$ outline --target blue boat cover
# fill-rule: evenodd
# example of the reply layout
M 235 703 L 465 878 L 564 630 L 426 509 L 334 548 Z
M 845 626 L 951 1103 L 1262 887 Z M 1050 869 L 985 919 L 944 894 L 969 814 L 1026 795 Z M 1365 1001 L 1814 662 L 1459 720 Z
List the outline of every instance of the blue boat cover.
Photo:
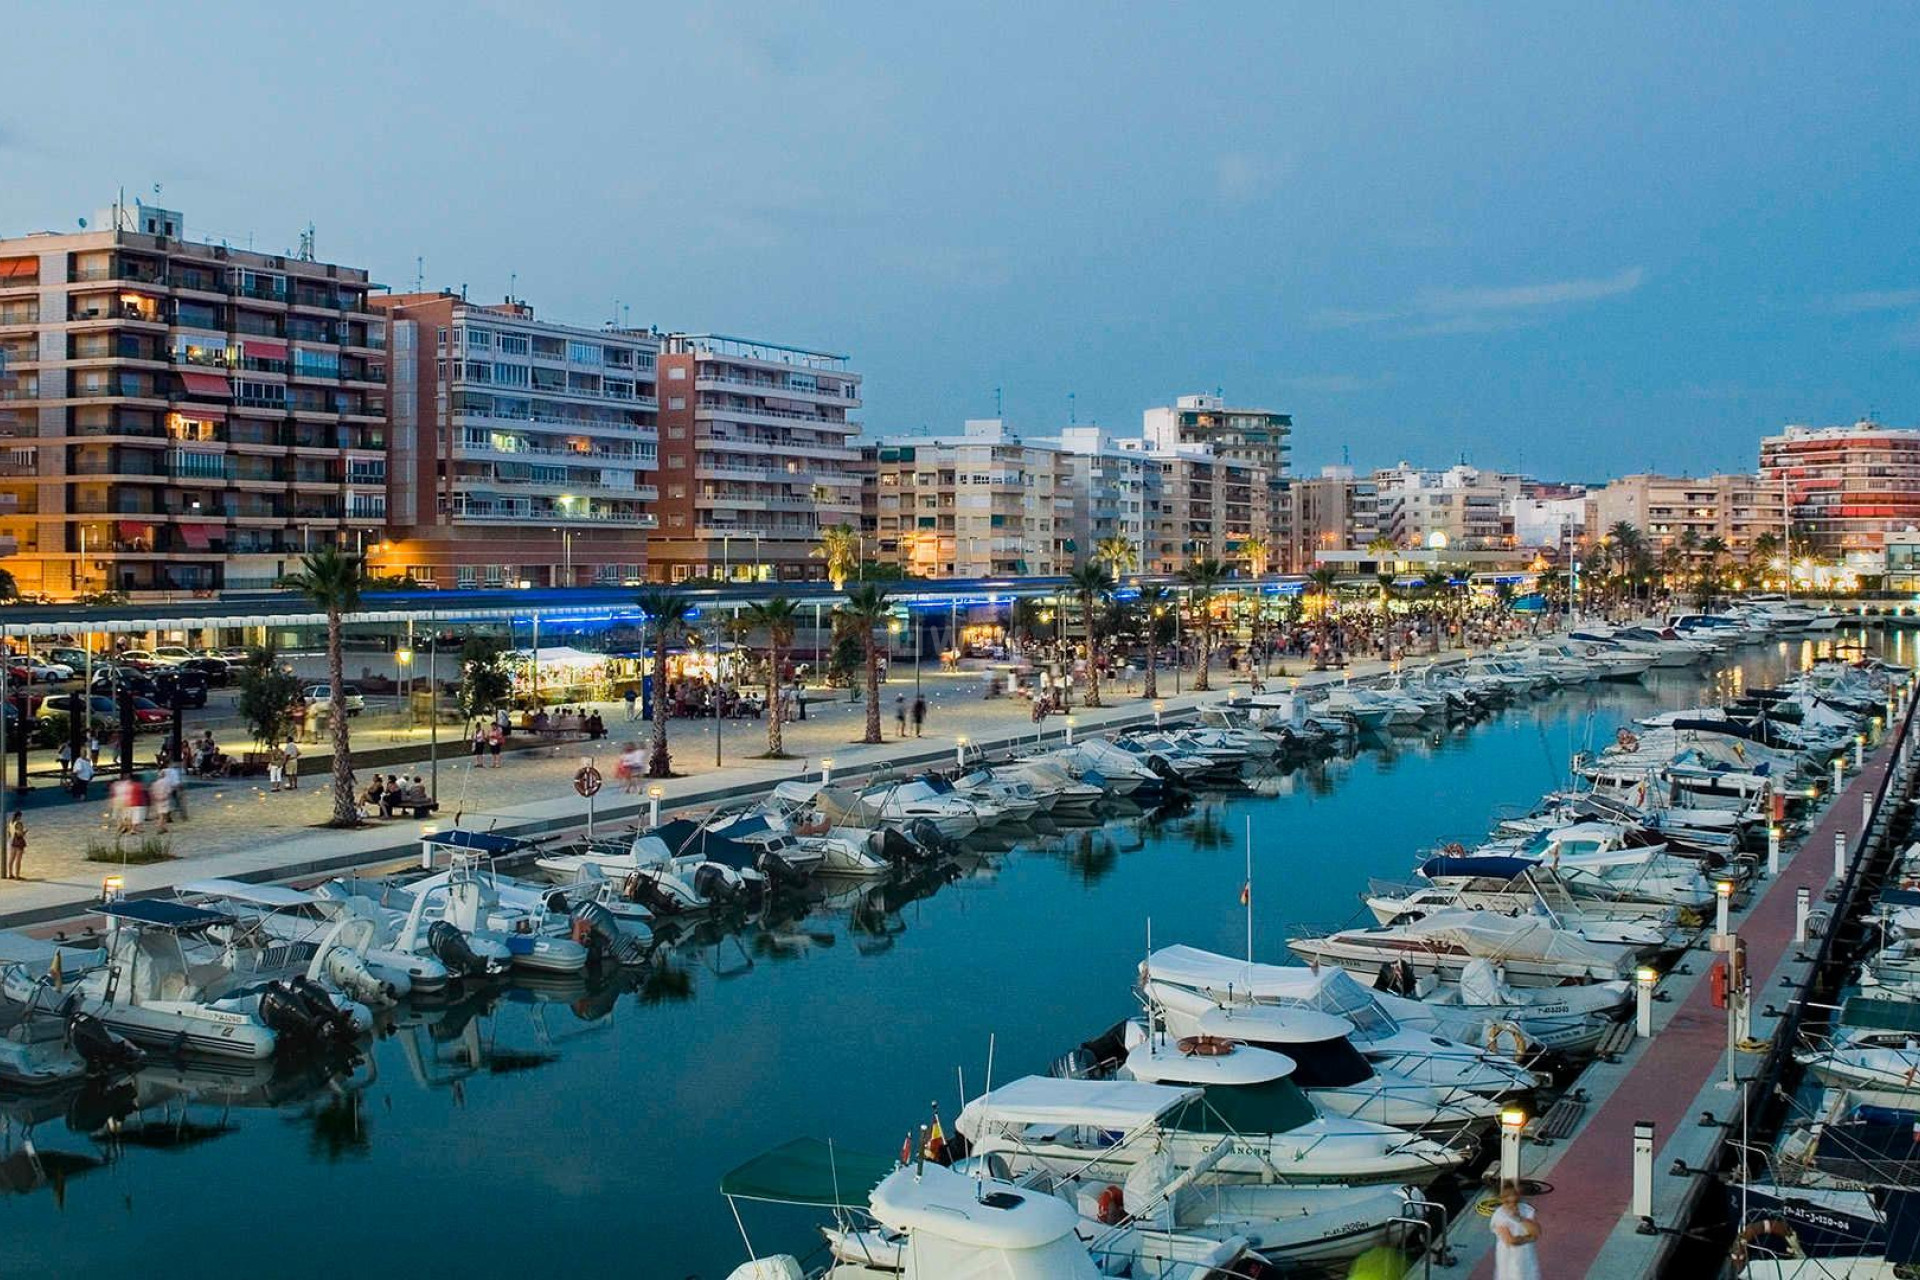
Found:
M 526 842 L 516 837 L 501 834 L 460 829 L 449 830 L 424 834 L 422 840 L 431 845 L 469 849 L 494 854 L 500 854 L 518 851 L 525 846 Z
M 1442 877 L 1485 877 L 1511 880 L 1525 872 L 1536 868 L 1538 864 L 1534 860 L 1507 856 L 1437 856 L 1429 860 L 1420 867 L 1420 874 L 1427 879 Z
M 164 928 L 189 929 L 230 922 L 232 917 L 224 913 L 197 906 L 172 901 L 152 899 L 130 900 L 123 899 L 98 907 L 98 913 L 117 920 L 125 920 Z

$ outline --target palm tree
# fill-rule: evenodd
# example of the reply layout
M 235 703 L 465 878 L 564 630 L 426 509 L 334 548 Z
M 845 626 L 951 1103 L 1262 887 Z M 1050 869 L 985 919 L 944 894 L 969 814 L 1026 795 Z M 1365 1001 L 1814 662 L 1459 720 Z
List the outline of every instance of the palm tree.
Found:
M 1211 600 L 1219 584 L 1225 577 L 1225 568 L 1219 560 L 1212 558 L 1195 559 L 1178 576 L 1188 588 L 1188 603 L 1197 610 L 1199 625 L 1199 655 L 1197 672 L 1193 687 L 1197 693 L 1209 690 L 1208 669 L 1211 652 L 1212 629 Z
M 846 580 L 860 569 L 863 548 L 860 534 L 849 524 L 841 523 L 819 530 L 818 545 L 810 552 L 814 557 L 826 559 L 828 576 L 836 591 L 844 589 Z
M 834 611 L 841 621 L 858 632 L 863 646 L 865 675 L 866 717 L 864 743 L 877 744 L 883 742 L 879 686 L 879 669 L 876 631 L 889 620 L 891 609 L 886 590 L 878 585 L 865 582 L 850 592 L 845 603 Z
M 1134 543 L 1122 535 L 1116 535 L 1098 540 L 1093 557 L 1096 561 L 1104 562 L 1115 578 L 1139 570 L 1139 558 L 1138 549 Z
M 1700 604 L 1703 609 L 1710 608 L 1713 597 L 1719 589 L 1721 560 L 1728 550 L 1726 542 L 1717 535 L 1712 535 L 1701 541 L 1700 550 L 1707 559 L 1703 577 Z
M 365 579 L 364 559 L 331 544 L 303 556 L 301 569 L 287 578 L 285 585 L 306 595 L 325 611 L 327 623 L 327 652 L 330 699 L 328 717 L 332 746 L 333 813 L 328 826 L 351 827 L 360 823 L 354 790 L 343 672 L 343 616 L 359 610 L 361 589 Z
M 744 615 L 753 630 L 764 632 L 768 637 L 769 655 L 766 683 L 767 757 L 783 758 L 782 709 L 780 697 L 780 675 L 783 653 L 795 641 L 800 607 L 786 595 L 776 595 L 767 600 L 750 605 Z
M 1149 700 L 1158 699 L 1157 678 L 1157 656 L 1159 647 L 1171 638 L 1172 624 L 1171 611 L 1175 604 L 1172 594 L 1165 586 L 1155 585 L 1141 588 L 1137 601 L 1146 635 L 1146 660 L 1143 697 Z
M 1763 581 L 1767 573 L 1772 567 L 1772 562 L 1780 553 L 1779 539 L 1772 532 L 1763 532 L 1752 538 L 1747 559 L 1751 578 L 1755 581 Z
M 1392 632 L 1392 614 L 1391 607 L 1394 596 L 1395 575 L 1389 571 L 1381 571 L 1376 576 L 1379 587 L 1379 601 L 1382 618 L 1382 631 L 1385 644 L 1385 658 L 1391 664 L 1393 657 Z
M 1265 576 L 1270 555 L 1270 544 L 1266 538 L 1256 534 L 1242 539 L 1240 545 L 1241 554 L 1247 559 L 1250 575 L 1257 578 Z
M 653 735 L 646 776 L 660 778 L 672 777 L 667 732 L 668 704 L 666 686 L 667 652 L 671 643 L 685 635 L 687 622 L 694 609 L 691 599 L 678 593 L 659 589 L 650 589 L 640 593 L 636 601 L 643 615 L 643 624 L 651 629 L 654 649 L 652 700 L 653 704 Z
M 1084 704 L 1089 707 L 1099 707 L 1103 705 L 1100 697 L 1098 644 L 1094 616 L 1095 601 L 1106 597 L 1113 587 L 1113 579 L 1105 565 L 1097 561 L 1089 561 L 1071 572 L 1069 579 L 1080 600 L 1082 614 L 1085 624 L 1088 655 L 1089 682 Z
M 1320 616 L 1318 625 L 1320 654 L 1317 667 L 1324 670 L 1330 651 L 1330 630 L 1335 588 L 1338 580 L 1337 571 L 1330 566 L 1319 566 L 1308 576 L 1314 592 L 1320 599 Z

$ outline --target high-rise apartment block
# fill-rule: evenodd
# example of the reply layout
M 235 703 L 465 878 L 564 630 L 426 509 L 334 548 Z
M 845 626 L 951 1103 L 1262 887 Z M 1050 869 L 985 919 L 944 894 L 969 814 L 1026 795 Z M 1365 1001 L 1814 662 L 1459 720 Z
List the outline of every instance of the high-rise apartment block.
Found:
M 1513 524 L 1505 504 L 1520 492 L 1521 477 L 1460 465 L 1441 471 L 1421 470 L 1402 462 L 1372 475 L 1377 488 L 1379 534 L 1401 548 L 1436 544 L 1465 549 L 1496 550 L 1513 546 Z
M 1297 479 L 1291 482 L 1292 518 L 1288 526 L 1289 543 L 1285 564 L 1291 571 L 1304 573 L 1313 570 L 1317 553 L 1364 550 L 1380 535 L 1378 486 L 1371 477 L 1357 477 L 1350 466 L 1328 466 L 1316 477 Z
M 1622 477 L 1590 493 L 1589 538 L 1603 538 L 1622 522 L 1635 526 L 1655 553 L 1674 547 L 1698 549 L 1707 539 L 1718 537 L 1735 558 L 1747 557 L 1759 535 L 1770 534 L 1777 542 L 1783 533 L 1783 497 L 1779 488 L 1752 474 L 1738 473 L 1698 477 L 1639 474 Z
M 839 524 L 858 525 L 861 517 L 860 453 L 851 441 L 861 428 L 851 415 L 860 406 L 860 378 L 843 355 L 719 335 L 676 334 L 668 338 L 660 359 L 660 522 L 649 538 L 649 578 L 668 582 L 700 577 L 805 581 L 825 577 L 825 564 L 814 553 L 821 529 Z
M 888 438 L 864 450 L 871 467 L 871 558 L 925 578 L 974 578 L 1053 575 L 1068 572 L 1076 558 L 1071 462 L 1053 442 L 1024 442 L 999 419 L 967 420 L 960 436 Z
M 647 560 L 647 532 L 656 527 L 657 367 L 662 341 L 650 333 L 568 326 L 538 319 L 524 301 L 478 304 L 452 292 L 376 296 L 373 301 L 391 320 L 391 452 L 387 501 L 388 539 L 372 558 L 375 572 L 411 575 L 425 585 L 457 587 L 612 585 L 642 581 Z
M 1763 483 L 1790 503 L 1794 537 L 1821 557 L 1854 556 L 1872 560 L 1883 550 L 1887 535 L 1920 525 L 1920 431 L 1890 428 L 1864 419 L 1849 426 L 1820 427 L 1792 426 L 1761 441 L 1760 472 Z
M 387 340 L 385 319 L 369 307 L 367 271 L 314 260 L 308 238 L 298 253 L 272 254 L 189 240 L 182 214 L 134 202 L 105 210 L 83 231 L 0 239 L 0 349 L 12 384 L 5 389 L 7 452 L 0 460 L 0 532 L 7 567 L 23 591 L 63 598 L 95 592 L 191 592 L 270 587 L 309 548 L 332 542 L 355 548 L 378 540 L 387 516 Z

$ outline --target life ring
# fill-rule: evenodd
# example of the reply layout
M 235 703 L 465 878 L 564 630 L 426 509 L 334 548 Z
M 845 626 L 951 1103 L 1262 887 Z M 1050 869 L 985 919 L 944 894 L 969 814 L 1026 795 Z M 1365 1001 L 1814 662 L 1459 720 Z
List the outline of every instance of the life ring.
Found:
M 1097 1202 L 1097 1210 L 1098 1220 L 1104 1225 L 1118 1225 L 1126 1219 L 1124 1192 L 1119 1185 L 1109 1184 L 1100 1192 Z
M 1461 857 L 1466 855 L 1467 851 L 1464 845 L 1457 841 L 1447 843 L 1443 848 L 1443 853 L 1451 857 Z
M 1595 645 L 1589 645 L 1585 651 L 1585 655 L 1589 657 L 1597 657 L 1599 653 L 1599 648 Z
M 1237 1043 L 1224 1038 L 1207 1035 L 1198 1035 L 1179 1039 L 1177 1046 L 1180 1053 L 1186 1056 L 1201 1057 L 1218 1057 L 1225 1056 L 1233 1052 Z
M 1491 1021 L 1486 1025 L 1485 1038 L 1485 1047 L 1489 1054 L 1498 1055 L 1503 1038 L 1510 1039 L 1512 1047 L 1511 1051 L 1507 1056 L 1517 1061 L 1528 1046 L 1527 1037 L 1517 1025 L 1508 1021 Z
M 1616 731 L 1616 743 L 1628 752 L 1636 751 L 1640 744 L 1638 736 L 1624 726 Z

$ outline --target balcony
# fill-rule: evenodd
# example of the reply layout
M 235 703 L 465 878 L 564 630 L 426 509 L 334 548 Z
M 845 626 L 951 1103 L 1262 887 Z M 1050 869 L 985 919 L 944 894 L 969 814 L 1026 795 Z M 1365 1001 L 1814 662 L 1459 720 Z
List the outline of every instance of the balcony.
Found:
M 159 300 L 146 300 L 142 302 L 130 302 L 124 299 L 106 300 L 89 300 L 78 301 L 69 311 L 68 319 L 73 322 L 86 322 L 112 320 L 158 325 L 166 323 Z

